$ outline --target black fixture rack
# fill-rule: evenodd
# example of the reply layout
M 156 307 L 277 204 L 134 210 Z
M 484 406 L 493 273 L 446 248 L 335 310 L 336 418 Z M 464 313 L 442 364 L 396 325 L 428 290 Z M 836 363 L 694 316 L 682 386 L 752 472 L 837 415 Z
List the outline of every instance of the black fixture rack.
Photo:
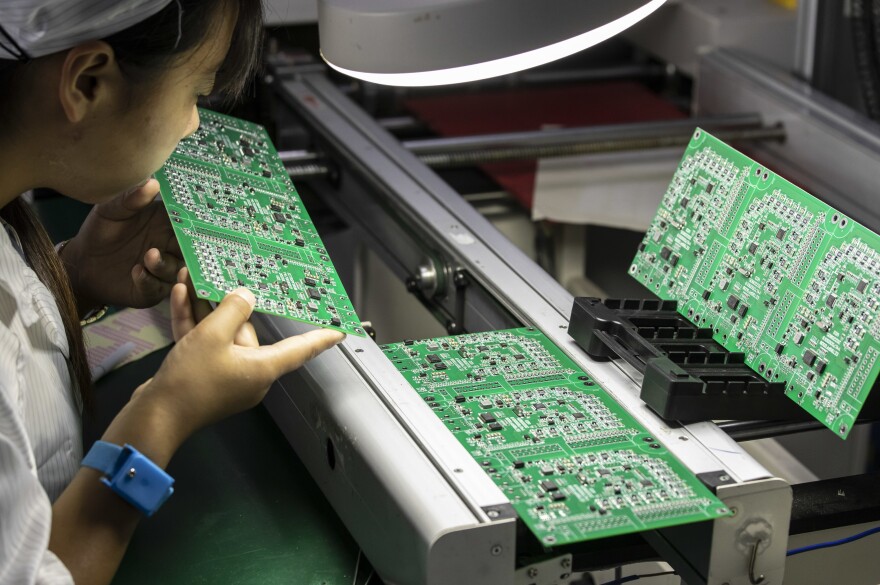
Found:
M 803 421 L 814 419 L 785 395 L 785 383 L 767 381 L 745 363 L 745 354 L 729 351 L 712 339 L 712 329 L 696 327 L 676 311 L 677 301 L 618 299 L 602 299 L 587 297 L 579 297 L 574 300 L 568 333 L 586 353 L 597 360 L 622 359 L 643 374 L 640 398 L 662 418 L 686 423 L 708 420 L 770 420 Z M 880 414 L 880 400 L 868 398 L 859 418 L 877 418 Z

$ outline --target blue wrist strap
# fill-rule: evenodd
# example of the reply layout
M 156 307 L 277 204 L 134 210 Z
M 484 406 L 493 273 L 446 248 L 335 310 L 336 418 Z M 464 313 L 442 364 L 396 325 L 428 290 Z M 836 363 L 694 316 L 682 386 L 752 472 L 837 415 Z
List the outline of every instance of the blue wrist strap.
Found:
M 148 458 L 126 443 L 124 447 L 102 441 L 96 441 L 88 453 L 82 461 L 81 465 L 95 469 L 101 472 L 106 476 L 100 480 L 126 501 L 147 516 L 151 516 L 173 493 L 173 478 Z

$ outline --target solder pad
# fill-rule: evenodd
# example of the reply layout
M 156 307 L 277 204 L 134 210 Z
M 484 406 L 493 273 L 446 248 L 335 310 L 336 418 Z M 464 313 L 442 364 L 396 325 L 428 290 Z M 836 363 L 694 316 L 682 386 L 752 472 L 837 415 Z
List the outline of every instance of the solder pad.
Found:
M 322 242 L 265 129 L 255 124 L 202 109 L 200 129 L 182 141 L 156 177 L 160 184 L 161 193 L 197 293 L 202 299 L 218 301 L 237 287 L 246 286 L 257 298 L 256 310 L 363 336 L 363 329 Z
M 540 332 L 530 328 L 508 330 L 407 342 L 381 346 L 389 359 L 510 500 L 522 520 L 544 545 L 554 546 L 723 517 L 731 512 L 652 436 Z
M 767 380 L 785 383 L 787 395 L 842 438 L 847 437 L 880 371 L 880 320 L 880 236 L 698 128 L 691 141 L 630 268 L 630 274 L 663 299 L 678 301 L 679 311 L 696 325 L 713 329 L 715 339 L 729 350 L 743 352 L 747 363 Z

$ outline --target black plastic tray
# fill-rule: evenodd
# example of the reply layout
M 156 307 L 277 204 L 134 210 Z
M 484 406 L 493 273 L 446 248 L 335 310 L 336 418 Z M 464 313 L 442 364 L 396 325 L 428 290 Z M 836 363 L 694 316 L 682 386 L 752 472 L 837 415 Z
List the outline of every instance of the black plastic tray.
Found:
M 705 328 L 697 328 L 676 311 L 676 301 L 611 299 L 580 297 L 574 300 L 568 334 L 592 357 L 598 359 L 622 359 L 644 374 L 641 392 L 641 399 L 664 419 L 691 422 L 707 420 L 812 420 L 811 416 L 785 395 L 785 384 L 777 382 L 768 382 L 746 364 L 742 353 L 730 352 L 712 339 L 712 330 Z M 876 418 L 880 413 L 880 400 L 868 399 L 859 418 Z

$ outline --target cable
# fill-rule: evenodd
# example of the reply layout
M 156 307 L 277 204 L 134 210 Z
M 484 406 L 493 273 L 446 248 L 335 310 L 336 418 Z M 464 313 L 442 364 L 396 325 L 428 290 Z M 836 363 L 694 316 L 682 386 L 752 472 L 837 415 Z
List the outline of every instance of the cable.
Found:
M 647 574 L 637 575 L 633 575 L 613 580 L 600 585 L 620 585 L 634 581 L 644 578 L 663 576 L 672 575 L 677 575 L 677 572 L 673 570 L 674 571 L 669 571 Z
M 837 546 L 855 541 L 880 532 L 880 525 L 871 529 L 865 531 L 839 540 L 819 543 L 798 548 L 787 551 L 786 556 L 791 556 L 815 550 Z

